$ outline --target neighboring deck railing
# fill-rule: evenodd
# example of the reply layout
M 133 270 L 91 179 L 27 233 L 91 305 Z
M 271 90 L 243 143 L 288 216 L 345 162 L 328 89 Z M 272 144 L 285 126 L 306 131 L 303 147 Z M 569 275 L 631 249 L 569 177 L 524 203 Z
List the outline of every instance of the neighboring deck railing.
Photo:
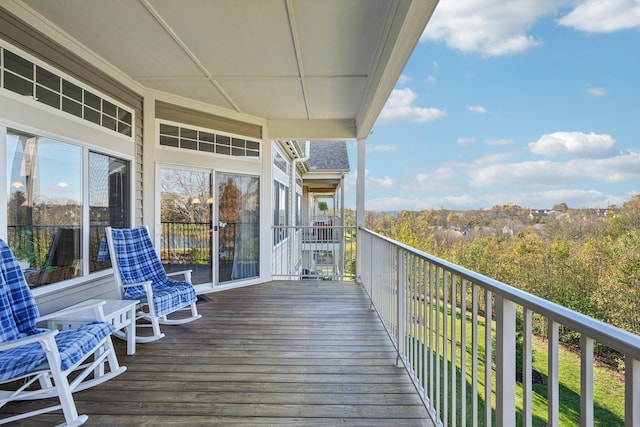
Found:
M 493 425 L 509 427 L 516 425 L 516 335 L 522 335 L 522 379 L 521 426 L 533 426 L 532 413 L 532 318 L 539 317 L 547 322 L 548 360 L 547 399 L 548 426 L 558 426 L 560 409 L 559 390 L 559 327 L 566 327 L 580 334 L 581 383 L 580 390 L 580 422 L 582 426 L 594 426 L 594 343 L 599 343 L 623 354 L 625 362 L 625 426 L 640 426 L 640 337 L 433 256 L 429 255 L 365 229 L 358 231 L 359 277 L 398 351 L 398 362 L 406 367 L 434 420 L 444 426 Z
M 338 226 L 327 223 L 318 223 L 312 226 L 273 226 L 273 252 L 272 274 L 273 278 L 298 279 L 354 280 L 356 276 L 356 226 Z

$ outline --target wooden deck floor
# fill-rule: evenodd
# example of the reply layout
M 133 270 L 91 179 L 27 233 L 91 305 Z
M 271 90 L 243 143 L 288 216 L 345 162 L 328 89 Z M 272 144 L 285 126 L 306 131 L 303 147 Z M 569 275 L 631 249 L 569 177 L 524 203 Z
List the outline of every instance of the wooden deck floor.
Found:
M 79 412 L 90 416 L 86 425 L 185 426 L 211 425 L 218 426 L 258 425 L 263 426 L 433 426 L 404 369 L 394 366 L 395 352 L 376 314 L 370 310 L 363 288 L 355 284 L 321 281 L 280 281 L 207 295 L 210 300 L 198 304 L 203 318 L 190 324 L 163 328 L 167 336 L 156 343 L 139 344 L 135 356 L 126 356 L 124 343 L 114 338 L 120 362 L 129 369 L 116 379 L 74 395 Z M 38 417 L 44 426 L 61 421 L 63 416 L 55 414 Z M 25 425 L 37 425 L 30 420 Z

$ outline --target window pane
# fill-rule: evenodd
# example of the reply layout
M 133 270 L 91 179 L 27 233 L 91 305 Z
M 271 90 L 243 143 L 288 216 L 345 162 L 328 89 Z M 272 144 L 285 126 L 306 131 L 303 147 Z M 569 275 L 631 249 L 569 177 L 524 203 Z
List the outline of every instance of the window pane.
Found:
M 103 107 L 102 109 L 103 113 L 115 118 L 116 116 L 117 118 L 117 107 L 113 104 L 105 100 L 103 100 Z
M 84 109 L 84 118 L 87 120 L 99 125 L 101 124 L 101 114 L 95 110 L 85 106 Z
M 259 193 L 259 178 L 255 177 L 222 173 L 218 173 L 217 177 L 218 187 L 218 212 L 220 228 L 218 233 L 219 243 L 219 283 L 259 276 L 259 248 L 260 244 L 259 219 Z
M 60 108 L 60 95 L 50 90 L 40 86 L 36 86 L 36 97 L 37 101 L 58 109 Z
M 117 123 L 115 119 L 110 116 L 102 114 L 102 126 L 109 129 L 116 131 L 117 129 Z
M 36 81 L 37 83 L 46 87 L 58 93 L 60 92 L 60 78 L 54 74 L 40 67 L 36 67 Z
M 5 71 L 4 74 L 4 88 L 24 96 L 33 96 L 33 83 L 30 81 Z
M 77 101 L 82 103 L 82 97 L 83 89 L 78 86 L 68 81 L 64 80 L 62 82 L 62 90 L 64 95 Z
M 91 107 L 96 110 L 101 111 L 101 99 L 97 96 L 87 91 L 85 91 L 85 103 L 86 105 Z
M 188 269 L 192 270 L 192 284 L 212 283 L 213 278 L 212 259 L 213 234 L 212 229 L 212 209 L 213 201 L 211 173 L 207 172 L 172 169 L 161 169 L 160 174 L 161 200 L 161 219 L 162 229 L 160 257 L 165 268 L 168 272 Z
M 110 267 L 110 262 L 98 262 L 97 257 L 99 246 L 106 226 L 111 226 L 117 228 L 129 228 L 130 196 L 130 181 L 129 162 L 123 160 L 98 153 L 90 152 L 89 157 L 89 210 L 90 220 L 89 263 L 91 272 Z
M 71 99 L 63 97 L 62 102 L 62 109 L 66 112 L 74 115 L 78 117 L 82 118 L 82 105 L 79 103 Z
M 29 284 L 34 287 L 57 282 L 82 275 L 81 231 L 82 217 L 82 148 L 35 135 L 9 130 L 7 134 L 7 162 L 6 166 L 9 198 L 7 206 L 8 242 L 19 260 Z
M 166 146 L 179 147 L 179 142 L 178 138 L 177 138 L 161 135 L 160 138 L 160 145 Z
M 32 81 L 34 76 L 33 67 L 33 63 L 5 49 L 4 52 L 4 68 L 22 76 Z

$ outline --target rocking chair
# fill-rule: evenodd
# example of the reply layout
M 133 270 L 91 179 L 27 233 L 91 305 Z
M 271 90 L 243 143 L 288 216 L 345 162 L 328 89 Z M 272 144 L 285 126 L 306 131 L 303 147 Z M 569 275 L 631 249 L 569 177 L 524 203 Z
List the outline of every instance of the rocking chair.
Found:
M 191 322 L 200 318 L 196 305 L 197 297 L 191 281 L 191 270 L 166 273 L 154 248 L 147 228 L 119 229 L 107 227 L 105 231 L 106 239 L 102 240 L 97 260 L 105 260 L 110 256 L 116 283 L 121 293 L 123 299 L 140 300 L 136 320 L 144 320 L 149 323 L 136 323 L 136 328 L 150 327 L 153 335 L 139 336 L 136 332 L 136 343 L 143 343 L 158 340 L 166 335 L 160 331 L 160 325 L 176 325 Z M 185 310 L 191 312 L 186 316 L 168 318 L 168 315 Z M 184 281 L 173 280 L 168 276 L 183 275 Z
M 62 312 L 68 315 L 69 309 L 41 317 L 23 273 L 8 245 L 0 238 L 0 385 L 0 408 L 13 401 L 44 399 L 58 397 L 59 404 L 2 418 L 0 424 L 8 423 L 61 409 L 67 426 L 76 426 L 84 423 L 88 417 L 78 414 L 72 393 L 97 385 L 124 372 L 126 368 L 119 365 L 110 337 L 114 327 L 109 323 L 98 321 L 61 331 L 36 328 L 36 323 L 53 319 Z

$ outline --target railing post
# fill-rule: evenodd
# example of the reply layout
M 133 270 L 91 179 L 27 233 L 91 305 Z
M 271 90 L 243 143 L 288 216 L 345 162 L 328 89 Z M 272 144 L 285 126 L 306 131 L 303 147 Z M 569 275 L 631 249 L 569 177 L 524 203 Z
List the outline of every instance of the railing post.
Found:
M 397 276 L 396 280 L 397 292 L 397 328 L 398 334 L 397 339 L 398 353 L 396 362 L 396 366 L 400 367 L 404 366 L 401 356 L 405 355 L 405 326 L 404 317 L 405 319 L 404 306 L 405 295 L 404 288 L 404 266 L 403 257 L 404 253 L 401 249 L 397 249 Z
M 625 359 L 625 427 L 640 427 L 640 361 L 626 354 Z
M 516 390 L 515 386 L 516 380 L 516 342 L 515 338 L 516 328 L 516 304 L 500 295 L 496 295 L 496 407 L 496 425 L 500 427 L 506 427 L 515 426 L 516 418 L 515 394 Z
M 581 420 L 581 426 L 585 427 L 594 425 L 593 390 L 593 365 L 594 359 L 593 355 L 594 345 L 594 340 L 582 333 L 580 341 L 581 363 L 581 373 L 580 377 L 581 381 L 580 394 L 580 400 L 581 404 L 580 408 Z
M 558 347 L 559 339 L 559 324 L 548 318 L 549 323 L 548 328 L 548 377 L 547 381 L 548 421 L 548 426 L 553 427 L 559 426 L 559 351 Z

